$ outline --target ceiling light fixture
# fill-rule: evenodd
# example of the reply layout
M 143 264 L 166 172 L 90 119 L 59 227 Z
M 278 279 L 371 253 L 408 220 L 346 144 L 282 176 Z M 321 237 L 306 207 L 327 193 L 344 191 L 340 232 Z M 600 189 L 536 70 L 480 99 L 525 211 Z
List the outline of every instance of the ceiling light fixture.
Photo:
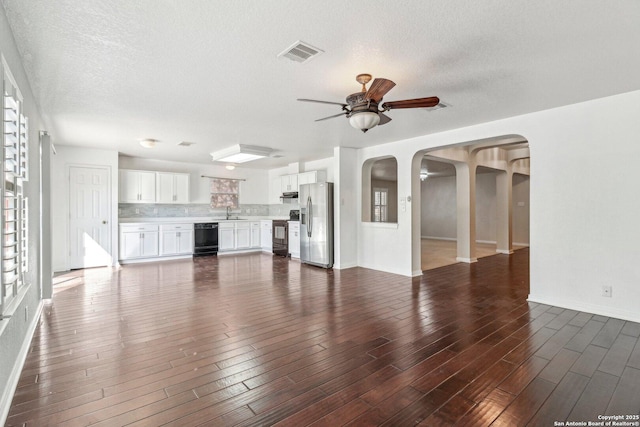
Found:
M 349 122 L 351 126 L 357 129 L 361 130 L 365 132 L 370 129 L 378 125 L 380 121 L 379 113 L 368 111 L 361 112 L 355 113 L 349 118 Z
M 233 146 L 225 149 L 210 153 L 213 161 L 236 163 L 243 163 L 255 160 L 269 156 L 272 151 L 270 148 L 239 144 Z
M 235 165 L 231 164 L 229 164 L 224 167 L 228 170 L 233 170 L 235 169 Z
M 428 177 L 429 176 L 429 172 L 425 169 L 421 169 L 420 174 L 420 179 L 421 181 L 425 181 Z
M 153 139 L 144 139 L 139 141 L 140 145 L 145 148 L 154 148 L 156 144 L 157 140 Z

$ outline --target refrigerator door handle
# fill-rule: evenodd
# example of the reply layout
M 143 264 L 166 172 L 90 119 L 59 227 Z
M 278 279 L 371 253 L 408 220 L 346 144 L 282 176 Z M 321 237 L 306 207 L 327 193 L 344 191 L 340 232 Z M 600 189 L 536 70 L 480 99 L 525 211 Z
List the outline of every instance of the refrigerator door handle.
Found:
M 310 195 L 307 199 L 307 236 L 310 238 L 312 234 L 312 227 L 313 223 L 312 216 L 312 201 Z

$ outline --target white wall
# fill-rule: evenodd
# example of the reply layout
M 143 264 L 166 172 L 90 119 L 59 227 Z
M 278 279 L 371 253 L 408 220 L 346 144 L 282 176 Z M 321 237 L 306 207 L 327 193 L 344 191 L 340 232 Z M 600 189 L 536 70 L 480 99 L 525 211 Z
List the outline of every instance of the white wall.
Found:
M 640 91 L 628 93 L 455 130 L 362 149 L 358 153 L 358 171 L 367 159 L 389 155 L 398 159 L 398 197 L 413 195 L 414 203 L 420 200 L 419 177 L 420 159 L 413 161 L 416 154 L 422 150 L 507 135 L 520 135 L 528 140 L 531 152 L 530 207 L 531 300 L 574 309 L 640 321 L 640 263 L 640 228 L 638 222 L 640 203 L 636 197 L 640 173 L 637 163 L 640 158 Z M 419 244 L 420 228 L 420 205 L 399 213 L 397 229 L 377 229 L 361 223 L 358 236 L 359 263 L 363 266 L 408 275 L 419 275 Z M 613 297 L 601 297 L 604 284 L 613 285 Z
M 359 203 L 356 186 L 358 171 L 353 166 L 357 160 L 357 149 L 342 147 L 334 147 L 334 166 L 335 174 L 332 178 L 334 185 L 334 269 L 344 269 L 357 266 L 358 261 L 357 252 L 357 242 L 358 224 L 357 207 Z
M 444 177 L 431 177 L 421 183 L 421 233 L 422 237 L 436 238 L 450 240 L 455 240 L 457 235 L 456 206 L 456 179 L 454 175 Z M 497 238 L 497 220 L 496 175 L 492 173 L 477 174 L 476 189 L 476 241 L 495 243 Z M 513 183 L 513 243 L 528 244 L 529 234 L 529 176 L 515 175 Z M 522 202 L 525 206 L 517 206 L 517 202 Z
M 45 277 L 41 279 L 40 249 L 44 250 L 45 258 L 51 255 L 51 246 L 41 246 L 40 231 L 40 172 L 39 131 L 44 129 L 38 108 L 22 65 L 21 58 L 16 46 L 4 12 L 4 8 L 0 7 L 0 52 L 4 58 L 23 96 L 23 110 L 29 119 L 29 181 L 24 184 L 24 195 L 28 197 L 29 218 L 28 227 L 29 234 L 28 241 L 28 269 L 24 279 L 28 285 L 11 308 L 6 314 L 13 317 L 0 320 L 0 425 L 4 425 L 15 387 L 19 378 L 20 372 L 29 347 L 30 340 L 40 314 L 42 281 L 51 282 L 51 271 L 42 271 Z M 48 209 L 44 214 L 43 221 L 47 221 Z
M 110 170 L 111 215 L 109 221 L 111 225 L 111 247 L 112 265 L 117 265 L 118 255 L 118 207 L 117 203 L 118 187 L 118 155 L 117 151 L 83 148 L 56 144 L 56 154 L 52 157 L 51 180 L 51 198 L 54 202 L 52 236 L 55 247 L 52 262 L 54 271 L 64 271 L 69 269 L 68 261 L 69 247 L 69 166 L 104 166 Z
M 244 204 L 268 204 L 268 174 L 267 170 L 238 167 L 230 172 L 224 166 L 201 164 L 195 164 L 148 159 L 125 156 L 119 156 L 120 169 L 146 170 L 155 171 L 190 173 L 190 203 L 199 204 L 210 202 L 210 180 L 201 175 L 220 177 L 246 179 L 240 183 L 240 192 L 239 203 Z

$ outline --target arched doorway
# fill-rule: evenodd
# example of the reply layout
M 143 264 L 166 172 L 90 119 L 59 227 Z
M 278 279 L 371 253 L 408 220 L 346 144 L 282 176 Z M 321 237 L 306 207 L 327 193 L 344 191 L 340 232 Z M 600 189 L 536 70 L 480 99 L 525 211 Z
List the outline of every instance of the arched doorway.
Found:
M 414 203 L 413 216 L 412 257 L 413 265 L 423 270 L 460 262 L 476 262 L 478 258 L 499 253 L 511 253 L 513 249 L 528 244 L 528 218 L 529 200 L 528 195 L 529 155 L 528 142 L 520 136 L 506 136 L 435 149 L 424 150 L 415 154 L 412 164 L 412 196 Z M 519 238 L 514 241 L 514 234 Z

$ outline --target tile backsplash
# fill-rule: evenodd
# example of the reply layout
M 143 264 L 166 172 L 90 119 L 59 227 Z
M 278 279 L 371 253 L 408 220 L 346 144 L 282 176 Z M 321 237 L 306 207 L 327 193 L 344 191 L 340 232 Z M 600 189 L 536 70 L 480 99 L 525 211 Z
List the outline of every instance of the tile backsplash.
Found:
M 186 217 L 224 217 L 226 214 L 226 208 L 213 208 L 208 204 L 149 204 L 127 203 L 119 203 L 118 216 L 122 218 L 145 218 Z M 239 207 L 231 210 L 234 215 L 243 216 L 254 216 L 258 217 L 277 216 L 288 217 L 291 209 L 299 209 L 299 204 L 295 203 L 282 204 L 269 205 L 263 204 L 240 204 Z

